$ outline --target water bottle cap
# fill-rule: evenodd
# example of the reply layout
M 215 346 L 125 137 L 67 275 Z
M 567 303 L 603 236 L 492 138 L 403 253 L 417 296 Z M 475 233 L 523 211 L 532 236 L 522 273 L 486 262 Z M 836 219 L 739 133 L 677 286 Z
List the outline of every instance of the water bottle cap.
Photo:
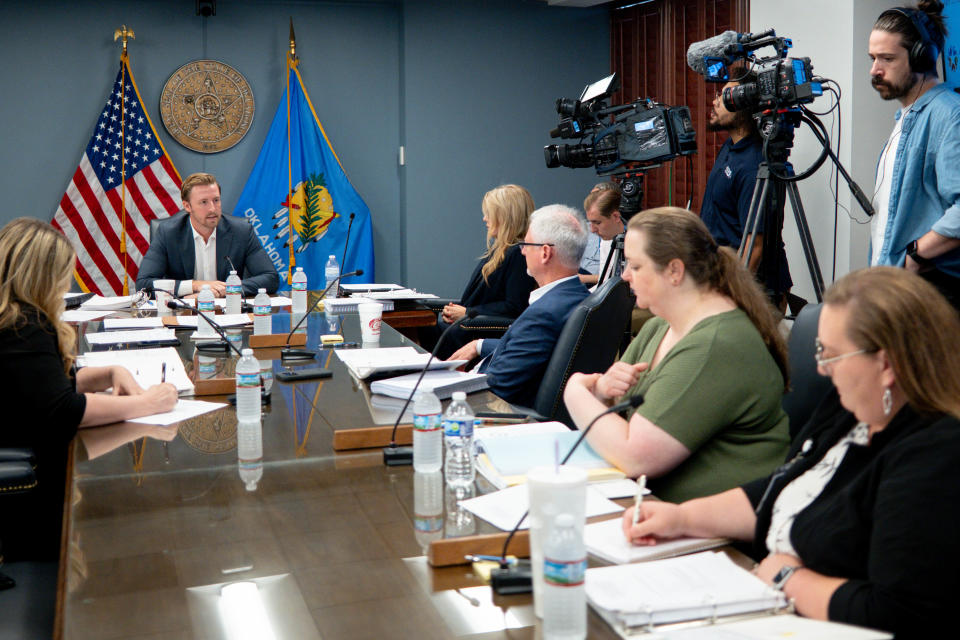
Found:
M 466 397 L 466 393 L 461 391 L 457 391 L 452 394 L 452 399 L 455 401 L 465 401 Z
M 259 288 L 258 290 L 258 294 L 261 293 L 266 293 L 266 289 L 264 288 Z
M 556 527 L 560 527 L 567 528 L 575 526 L 575 521 L 573 515 L 568 513 L 561 513 L 556 516 L 555 521 Z
M 303 270 L 303 268 L 301 267 L 296 267 L 296 271 L 298 272 L 302 272 Z
M 229 273 L 231 275 L 237 275 L 237 271 L 232 269 L 231 269 Z
M 245 348 L 243 349 L 242 349 L 241 353 L 243 357 L 252 356 L 254 351 L 250 348 Z

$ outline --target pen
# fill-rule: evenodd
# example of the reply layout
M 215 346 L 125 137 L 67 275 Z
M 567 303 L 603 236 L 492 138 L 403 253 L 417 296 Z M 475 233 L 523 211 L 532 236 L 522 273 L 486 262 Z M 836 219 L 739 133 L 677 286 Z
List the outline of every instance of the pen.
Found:
M 473 554 L 469 554 L 464 556 L 466 560 L 473 562 L 488 561 L 499 562 L 503 559 L 499 556 Z M 517 558 L 513 556 L 507 556 L 505 561 L 509 564 L 516 564 Z
M 167 366 L 166 361 L 162 362 L 161 373 L 161 383 L 165 383 L 166 371 Z
M 633 515 L 632 524 L 635 525 L 639 524 L 640 510 L 642 505 L 643 497 L 646 487 L 646 475 L 643 473 L 637 481 L 637 489 L 634 506 L 635 510 Z

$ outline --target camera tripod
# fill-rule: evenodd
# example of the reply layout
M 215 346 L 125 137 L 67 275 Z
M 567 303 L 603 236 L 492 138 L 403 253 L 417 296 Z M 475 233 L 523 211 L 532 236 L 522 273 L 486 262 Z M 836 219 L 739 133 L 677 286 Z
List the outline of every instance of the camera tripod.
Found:
M 830 148 L 823 125 L 814 115 L 796 110 L 791 110 L 780 114 L 762 117 L 759 124 L 764 138 L 764 159 L 760 164 L 738 254 L 747 266 L 750 262 L 758 231 L 763 234 L 763 250 L 758 275 L 764 283 L 770 278 L 778 278 L 781 267 L 780 249 L 784 216 L 785 195 L 789 197 L 817 302 L 823 301 L 824 282 L 797 184 L 817 170 L 829 155 L 860 204 L 869 215 L 873 214 L 872 206 L 860 187 L 854 182 Z M 799 122 L 807 122 L 824 148 L 816 162 L 801 175 L 796 175 L 789 161 L 789 155 L 793 145 L 794 131 Z

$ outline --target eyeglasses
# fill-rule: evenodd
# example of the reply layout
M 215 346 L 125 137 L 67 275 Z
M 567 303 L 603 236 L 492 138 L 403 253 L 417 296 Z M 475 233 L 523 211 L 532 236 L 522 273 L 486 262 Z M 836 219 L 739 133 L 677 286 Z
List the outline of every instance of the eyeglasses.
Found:
M 522 247 L 537 246 L 555 246 L 555 243 L 548 243 L 526 242 L 518 242 L 517 245 L 522 248 Z
M 823 367 L 843 359 L 854 356 L 873 352 L 871 351 L 873 350 L 863 349 L 827 358 L 823 358 L 824 348 L 819 338 L 815 338 L 815 352 L 814 356 L 817 366 Z

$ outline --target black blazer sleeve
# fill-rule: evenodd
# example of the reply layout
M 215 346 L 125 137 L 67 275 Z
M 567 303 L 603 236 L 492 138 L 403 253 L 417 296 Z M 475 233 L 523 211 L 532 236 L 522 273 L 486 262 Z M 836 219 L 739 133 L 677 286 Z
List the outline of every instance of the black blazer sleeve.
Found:
M 275 294 L 279 287 L 279 277 L 277 272 L 258 239 L 253 226 L 244 221 L 234 226 L 235 236 L 235 247 L 239 245 L 241 249 L 239 261 L 233 256 L 234 263 L 240 268 L 244 295 L 248 297 L 256 296 L 258 288 L 265 288 L 268 294 Z
M 496 315 L 517 318 L 528 306 L 530 292 L 537 288 L 537 282 L 527 274 L 525 259 L 518 246 L 514 245 L 508 249 L 500 266 L 489 275 L 488 282 L 484 283 L 478 269 L 475 275 L 479 280 L 474 290 L 466 292 L 460 301 L 469 311 L 474 311 L 480 315 Z

